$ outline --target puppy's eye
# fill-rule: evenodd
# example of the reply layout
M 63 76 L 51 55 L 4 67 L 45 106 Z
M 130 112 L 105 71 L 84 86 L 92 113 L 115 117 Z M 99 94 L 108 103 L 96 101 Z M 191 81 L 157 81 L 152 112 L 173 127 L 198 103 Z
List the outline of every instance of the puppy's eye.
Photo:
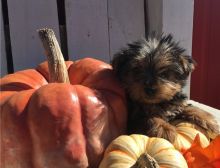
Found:
M 162 78 L 168 78 L 169 77 L 169 73 L 167 72 L 162 72 L 162 73 L 158 75 Z

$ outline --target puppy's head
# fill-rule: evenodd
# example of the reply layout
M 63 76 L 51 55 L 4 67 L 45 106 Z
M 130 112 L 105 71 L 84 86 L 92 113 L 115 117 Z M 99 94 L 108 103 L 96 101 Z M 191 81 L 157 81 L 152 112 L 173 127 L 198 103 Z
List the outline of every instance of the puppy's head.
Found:
M 141 40 L 130 44 L 115 55 L 112 61 L 113 69 L 125 88 L 131 99 L 138 101 L 142 103 L 158 103 L 171 100 L 173 96 L 180 92 L 185 84 L 188 77 L 190 73 L 194 68 L 194 61 L 188 56 L 184 55 L 185 50 L 180 47 L 173 39 L 171 35 L 162 35 L 160 36 L 152 36 L 145 40 Z

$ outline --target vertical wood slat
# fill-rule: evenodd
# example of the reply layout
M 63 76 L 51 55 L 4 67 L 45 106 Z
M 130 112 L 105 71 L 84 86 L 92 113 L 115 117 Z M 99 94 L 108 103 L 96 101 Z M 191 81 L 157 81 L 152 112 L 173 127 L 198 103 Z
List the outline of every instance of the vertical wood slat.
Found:
M 183 0 L 185 1 L 179 0 L 163 0 L 163 32 L 167 33 L 171 33 L 174 35 L 175 39 L 179 41 L 181 46 L 183 46 L 186 50 L 186 54 L 190 55 L 191 57 L 192 51 L 192 41 L 193 21 L 194 1 L 195 0 Z M 189 97 L 190 89 L 190 79 L 189 79 L 185 88 L 184 87 L 184 91 Z
M 183 0 L 185 1 L 179 0 L 162 0 L 164 1 L 163 6 L 163 31 L 166 32 L 171 32 L 180 43 L 180 45 L 185 46 L 183 47 L 187 49 L 187 54 L 191 55 L 192 49 L 192 40 L 193 22 L 194 0 Z
M 65 0 L 66 12 L 67 36 L 68 44 L 69 60 L 74 60 L 79 59 L 85 57 L 91 57 L 100 59 L 105 61 L 109 61 L 109 46 L 108 31 L 107 8 L 107 0 L 85 0 L 81 1 Z
M 59 40 L 58 18 L 56 1 L 52 0 L 21 0 L 17 1 L 13 0 L 8 0 L 8 5 L 9 21 L 10 31 L 12 50 L 14 69 L 16 71 L 29 68 L 34 68 L 40 63 L 45 60 L 44 52 L 37 34 L 36 30 L 43 27 L 48 27 L 54 29 L 57 37 Z
M 162 33 L 163 22 L 162 18 L 163 20 L 163 0 L 144 0 L 146 1 L 146 5 L 147 25 L 146 24 L 147 33 L 150 34 L 154 32 L 159 33 L 157 34 Z
M 7 61 L 6 54 L 5 41 L 4 30 L 3 17 L 2 19 L 3 15 L 1 15 L 0 20 L 1 18 L 1 23 L 0 21 L 1 27 L 0 26 L 1 32 L 1 38 L 0 42 L 1 50 L 1 55 L 0 62 L 1 68 L 0 73 L 0 77 L 2 77 L 8 73 L 7 68 Z
M 108 0 L 109 23 L 110 53 L 111 58 L 114 54 L 116 52 L 122 47 L 123 47 L 128 43 L 145 37 L 145 21 L 144 4 L 144 0 L 118 0 L 116 1 L 112 0 Z

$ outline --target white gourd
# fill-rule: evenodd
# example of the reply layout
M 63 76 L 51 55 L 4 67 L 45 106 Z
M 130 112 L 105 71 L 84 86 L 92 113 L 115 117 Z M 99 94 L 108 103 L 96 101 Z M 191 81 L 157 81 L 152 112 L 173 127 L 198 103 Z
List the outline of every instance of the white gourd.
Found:
M 151 138 L 144 135 L 142 135 L 134 134 L 129 136 L 125 135 L 120 136 L 114 140 L 112 142 L 108 147 L 105 152 L 104 157 L 99 167 L 100 168 L 129 168 L 135 165 L 138 159 L 139 161 L 143 155 L 143 154 L 147 154 L 151 158 L 160 166 L 158 167 L 175 168 L 186 168 L 188 167 L 186 161 L 180 152 L 176 150 L 172 144 L 166 140 L 161 138 L 151 137 Z
M 173 145 L 178 150 L 186 149 L 190 148 L 191 145 L 197 134 L 199 134 L 200 138 L 201 146 L 203 147 L 207 147 L 209 145 L 209 141 L 206 136 L 195 128 L 195 125 L 188 123 L 180 123 L 176 125 L 176 129 L 177 133 L 178 133 L 175 141 Z

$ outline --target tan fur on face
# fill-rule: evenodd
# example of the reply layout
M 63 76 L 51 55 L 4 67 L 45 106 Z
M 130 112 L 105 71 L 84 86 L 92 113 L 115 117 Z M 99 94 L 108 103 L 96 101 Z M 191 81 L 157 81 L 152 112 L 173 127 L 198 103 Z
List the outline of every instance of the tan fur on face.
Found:
M 150 97 L 146 94 L 144 90 L 144 86 L 139 83 L 133 83 L 133 85 L 128 88 L 129 90 L 130 96 L 134 99 L 144 103 L 159 103 L 163 101 L 167 101 L 171 100 L 176 93 L 181 91 L 181 87 L 179 84 L 172 82 L 168 81 L 166 82 L 158 81 L 158 84 L 154 87 L 157 89 L 157 93 L 155 96 L 151 97 Z
M 172 82 L 168 81 L 170 82 L 164 82 L 166 83 L 160 82 L 158 85 L 157 90 L 158 88 L 158 94 L 157 92 L 156 98 L 163 100 L 171 100 L 176 93 L 181 91 L 181 86 L 179 84 Z

